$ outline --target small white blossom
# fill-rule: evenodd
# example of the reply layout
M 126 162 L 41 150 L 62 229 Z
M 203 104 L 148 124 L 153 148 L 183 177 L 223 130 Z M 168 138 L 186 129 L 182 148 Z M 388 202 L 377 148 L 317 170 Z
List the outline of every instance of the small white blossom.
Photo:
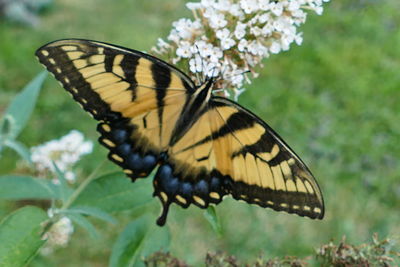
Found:
M 283 12 L 283 7 L 282 3 L 278 2 L 277 3 L 273 2 L 270 5 L 270 9 L 273 14 L 277 16 L 281 16 Z
M 250 19 L 247 23 L 247 24 L 250 28 L 257 25 L 259 20 L 259 16 L 258 14 L 256 15 Z
M 190 2 L 186 4 L 186 7 L 191 10 L 195 10 L 200 8 L 203 6 L 201 5 L 203 4 L 199 3 Z
M 215 3 L 215 0 L 201 0 L 201 5 L 204 7 L 213 7 Z
M 214 6 L 217 10 L 224 11 L 229 11 L 230 9 L 230 4 L 231 6 L 230 0 L 218 0 L 218 2 L 214 4 Z
M 262 24 L 263 24 L 269 21 L 270 19 L 271 21 L 271 17 L 269 13 L 265 13 L 263 14 L 258 17 L 258 22 Z
M 300 9 L 300 3 L 297 1 L 291 1 L 291 3 L 290 1 L 287 9 L 292 12 Z
M 223 52 L 220 48 L 216 47 L 213 47 L 209 56 L 210 56 L 210 61 L 215 63 L 219 62 L 219 59 L 223 57 Z
M 157 40 L 158 44 L 157 42 L 158 47 L 166 48 L 170 48 L 171 46 L 161 38 L 158 38 Z
M 246 51 L 248 45 L 248 41 L 245 39 L 241 39 L 239 42 L 238 46 L 238 50 L 241 52 L 242 52 Z
M 190 71 L 193 73 L 198 73 L 202 72 L 203 68 L 202 60 L 200 56 L 199 55 L 195 55 L 195 57 L 190 59 L 189 62 L 190 67 Z
M 41 251 L 42 254 L 47 255 L 53 252 L 53 250 L 59 247 L 66 247 L 70 239 L 70 238 L 74 231 L 74 228 L 70 219 L 66 217 L 62 217 L 62 218 L 52 225 L 50 229 L 44 236 L 45 239 L 47 239 L 46 245 Z
M 267 54 L 267 48 L 256 41 L 251 41 L 253 42 L 250 42 L 247 48 L 249 52 L 253 54 L 254 55 L 263 56 Z
M 265 11 L 269 10 L 270 6 L 269 4 L 269 0 L 259 0 L 258 3 L 258 8 L 263 11 Z
M 75 176 L 70 173 L 72 167 L 83 155 L 91 153 L 93 149 L 93 143 L 90 141 L 85 141 L 83 134 L 73 129 L 71 132 L 58 140 L 52 140 L 42 145 L 31 148 L 31 159 L 39 173 L 45 174 L 46 172 L 55 173 L 53 162 L 66 176 L 66 179 L 72 182 L 75 180 Z
M 225 50 L 229 49 L 235 45 L 235 41 L 233 39 L 229 38 L 224 38 L 226 39 L 221 40 L 221 45 L 223 50 Z
M 180 40 L 180 36 L 178 34 L 177 30 L 173 29 L 167 37 L 168 40 L 174 42 L 174 43 L 178 43 Z
M 226 26 L 227 25 L 227 21 L 225 20 L 225 16 L 222 14 L 214 14 L 210 19 L 210 26 L 215 29 L 222 28 Z
M 319 6 L 320 7 L 315 7 L 315 11 L 317 15 L 322 15 L 323 11 L 323 7 Z
M 274 42 L 270 45 L 269 50 L 271 53 L 276 54 L 280 52 L 281 50 L 281 45 L 277 42 L 276 41 Z
M 297 45 L 301 45 L 303 41 L 302 34 L 303 33 L 298 33 L 297 35 L 296 33 L 295 39 L 294 39 Z
M 219 38 L 221 40 L 228 38 L 230 34 L 230 31 L 226 28 L 219 30 L 216 31 L 216 35 L 218 39 Z
M 258 62 L 256 60 L 258 59 L 249 53 L 244 53 L 246 54 L 242 54 L 241 57 L 246 61 L 247 65 L 251 67 L 255 67 Z
M 202 50 L 206 45 L 207 47 L 207 43 L 203 40 L 199 40 L 195 42 L 191 49 L 192 54 L 198 54 L 200 50 Z
M 238 101 L 238 97 L 245 91 L 245 88 L 235 88 L 234 91 L 235 91 L 235 95 L 234 100 L 237 101 Z M 242 80 L 241 83 L 243 83 L 242 81 L 244 80 Z
M 243 75 L 243 71 L 241 70 L 235 70 L 230 73 L 230 78 L 232 82 L 232 84 L 237 85 L 235 86 L 241 87 L 243 83 L 244 78 Z
M 208 7 L 206 8 L 204 8 L 203 15 L 203 16 L 209 20 L 216 14 L 217 14 L 216 10 L 212 8 Z
M 211 55 L 213 49 L 213 45 L 209 43 L 203 42 L 198 44 L 201 44 L 198 47 L 200 55 L 201 56 L 205 58 Z
M 261 35 L 262 35 L 263 32 L 261 28 L 257 26 L 254 26 L 256 27 L 252 27 L 250 30 L 250 33 L 255 36 L 257 37 Z
M 189 42 L 185 41 L 184 41 L 182 42 L 181 42 L 179 47 L 177 48 L 176 52 L 177 56 L 184 58 L 190 58 L 192 56 L 191 49 L 191 44 Z
M 192 21 L 188 19 L 183 18 L 173 23 L 173 25 L 175 28 L 176 32 L 180 38 L 184 39 L 188 39 L 191 38 L 195 31 L 197 29 L 201 26 L 200 25 L 198 21 L 192 22 Z
M 298 26 L 303 23 L 304 23 L 306 19 L 306 15 L 307 15 L 303 10 L 299 9 L 297 10 L 291 11 L 291 13 L 294 19 L 294 23 L 297 27 Z
M 288 38 L 282 38 L 280 41 L 281 49 L 282 51 L 286 51 L 289 50 L 290 46 L 290 43 L 294 40 L 292 40 Z
M 245 36 L 246 32 L 245 29 L 246 31 L 246 24 L 238 22 L 235 29 L 234 33 L 235 37 L 239 40 L 243 38 Z
M 234 16 L 238 17 L 242 17 L 244 15 L 239 5 L 237 4 L 231 4 L 229 9 L 229 13 Z
M 274 25 L 273 27 L 272 23 L 268 23 L 264 25 L 262 29 L 262 34 L 267 36 L 271 35 L 274 29 Z
M 246 14 L 249 14 L 258 10 L 258 4 L 257 0 L 241 0 L 240 3 L 241 8 L 243 9 Z
M 219 75 L 220 64 L 211 62 L 204 67 L 203 72 L 204 72 L 206 77 L 215 77 Z

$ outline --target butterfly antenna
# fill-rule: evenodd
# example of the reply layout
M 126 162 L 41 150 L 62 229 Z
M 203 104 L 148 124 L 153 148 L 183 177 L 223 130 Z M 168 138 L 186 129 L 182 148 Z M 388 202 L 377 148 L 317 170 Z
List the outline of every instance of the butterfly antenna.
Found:
M 217 77 L 215 82 L 217 82 L 223 80 L 224 80 L 224 75 L 226 71 L 227 68 L 225 64 L 224 66 L 221 70 L 218 76 L 219 77 Z
M 252 72 L 250 70 L 247 70 L 243 71 L 239 73 L 228 76 L 228 78 L 231 78 L 236 76 L 243 75 L 247 73 L 248 73 Z
M 195 48 L 196 48 L 195 52 L 195 56 L 194 59 L 196 64 L 196 55 L 200 58 L 201 62 L 201 66 L 203 70 L 204 69 L 203 62 L 203 60 L 200 54 L 199 49 L 197 44 L 194 44 Z M 197 79 L 199 83 L 197 86 L 200 87 L 203 83 L 203 78 L 196 70 L 196 73 L 195 74 Z
M 224 77 L 224 72 L 225 74 L 226 69 L 223 69 L 221 72 L 221 76 L 220 74 L 218 80 L 217 78 L 215 82 L 220 82 L 218 81 L 229 79 L 236 76 L 242 75 L 246 73 L 250 73 L 252 71 L 248 70 L 235 74 Z
M 225 64 L 224 63 L 224 67 L 222 68 L 220 73 L 221 79 L 224 77 L 225 72 L 227 68 Z
M 215 73 L 216 75 L 215 71 L 219 71 L 218 70 L 217 66 L 215 66 L 212 71 L 212 78 L 215 77 Z
M 205 62 L 203 59 L 203 57 L 201 57 L 200 52 L 199 50 L 199 53 L 201 61 L 202 71 L 203 75 L 202 84 L 207 83 L 209 79 L 209 78 L 206 72 L 204 71 L 206 71 L 206 67 Z

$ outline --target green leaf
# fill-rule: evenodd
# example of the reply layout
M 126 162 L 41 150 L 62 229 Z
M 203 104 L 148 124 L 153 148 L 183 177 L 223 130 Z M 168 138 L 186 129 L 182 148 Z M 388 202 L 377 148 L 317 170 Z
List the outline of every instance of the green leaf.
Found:
M 151 224 L 150 220 L 145 216 L 138 219 L 128 224 L 124 230 L 119 236 L 116 242 L 113 247 L 109 264 L 110 267 L 130 267 L 135 266 L 140 257 L 140 252 L 143 247 L 145 243 L 145 239 Z
M 214 206 L 209 206 L 205 212 L 204 211 L 204 215 L 207 220 L 211 225 L 213 229 L 217 234 L 221 236 L 222 234 L 222 228 L 219 220 Z
M 110 260 L 109 266 L 114 267 L 126 266 L 141 267 L 145 267 L 143 260 L 151 254 L 157 251 L 164 250 L 164 251 L 168 250 L 170 243 L 170 233 L 168 227 L 159 227 L 150 219 L 146 216 L 143 216 L 138 219 L 130 223 L 119 236 L 115 244 L 114 244 Z
M 16 200 L 25 199 L 59 199 L 59 186 L 52 183 L 48 181 L 38 178 L 26 176 L 17 176 L 9 175 L 7 176 L 0 176 L 0 199 Z
M 96 229 L 90 221 L 88 220 L 83 216 L 79 214 L 75 214 L 69 213 L 65 215 L 72 220 L 74 222 L 83 228 L 88 231 L 89 235 L 94 239 L 98 239 L 99 237 L 99 235 Z
M 0 128 L 4 130 L 9 130 L 6 134 L 6 139 L 11 140 L 15 139 L 25 126 L 29 119 L 34 107 L 36 103 L 37 97 L 39 93 L 45 78 L 46 78 L 47 72 L 43 71 L 34 78 L 29 84 L 25 86 L 23 90 L 15 97 L 6 110 L 4 118 L 8 118 L 8 125 L 9 126 L 5 127 L 6 119 L 4 119 Z
M 113 224 L 117 222 L 117 220 L 113 217 L 100 209 L 92 207 L 79 206 L 77 207 L 71 208 L 64 211 L 62 212 L 65 213 L 69 213 L 78 214 L 89 215 L 108 222 L 113 223 Z
M 39 249 L 45 242 L 40 236 L 42 228 L 41 224 L 48 218 L 46 213 L 42 210 L 36 207 L 32 207 L 26 206 L 12 213 L 2 220 L 0 224 L 0 260 L 1 266 L 7 267 L 22 266 L 26 266 L 36 254 Z
M 29 150 L 21 143 L 15 140 L 5 140 L 4 145 L 12 149 L 20 155 L 21 157 L 22 158 L 31 164 L 32 164 L 31 157 Z
M 119 211 L 131 209 L 144 205 L 152 200 L 152 195 L 151 178 L 136 181 L 134 184 L 124 174 L 118 173 L 113 173 L 102 176 L 92 181 L 74 202 L 72 206 L 85 206 L 96 207 L 107 212 Z
M 140 257 L 136 263 L 134 267 L 145 267 L 144 259 L 150 255 L 158 251 L 168 251 L 169 249 L 171 237 L 170 236 L 170 232 L 168 227 L 160 227 L 153 223 L 150 228 L 146 237 L 141 251 L 140 252 Z

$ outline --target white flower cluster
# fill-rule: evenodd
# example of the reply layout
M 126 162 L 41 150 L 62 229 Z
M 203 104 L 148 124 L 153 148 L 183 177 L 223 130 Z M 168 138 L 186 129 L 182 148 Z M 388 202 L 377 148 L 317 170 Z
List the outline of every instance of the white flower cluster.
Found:
M 216 83 L 217 89 L 233 88 L 235 99 L 240 94 L 246 77 L 244 73 L 251 71 L 253 76 L 257 75 L 254 68 L 261 63 L 262 59 L 279 52 L 288 50 L 293 42 L 299 45 L 302 43 L 302 34 L 297 31 L 297 27 L 306 21 L 306 10 L 312 10 L 318 14 L 323 12 L 322 4 L 330 0 L 202 0 L 198 2 L 190 2 L 186 5 L 194 14 L 195 20 L 183 18 L 173 23 L 173 27 L 166 41 L 159 39 L 157 45 L 152 50 L 159 55 L 173 55 L 171 62 L 189 68 L 191 77 L 214 77 L 218 76 L 223 79 Z
M 70 133 L 57 140 L 52 140 L 41 145 L 31 148 L 31 161 L 35 164 L 36 168 L 41 174 L 45 174 L 48 172 L 55 173 L 53 161 L 64 174 L 66 179 L 71 182 L 75 182 L 75 173 L 71 170 L 73 165 L 80 159 L 82 155 L 91 153 L 93 149 L 93 143 L 90 141 L 85 141 L 83 134 L 73 129 Z M 57 178 L 53 182 L 58 183 Z
M 61 247 L 66 247 L 74 230 L 73 224 L 72 223 L 70 219 L 66 217 L 62 217 L 62 218 L 58 220 L 55 224 L 51 226 L 50 230 L 45 234 L 44 238 L 47 239 L 46 245 L 41 251 L 42 254 L 47 255 L 53 252 L 54 248 Z

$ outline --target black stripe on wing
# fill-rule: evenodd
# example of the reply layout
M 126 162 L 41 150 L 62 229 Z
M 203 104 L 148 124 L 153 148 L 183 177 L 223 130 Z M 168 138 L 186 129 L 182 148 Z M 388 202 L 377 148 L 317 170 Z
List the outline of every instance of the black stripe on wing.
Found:
M 116 112 L 112 112 L 108 104 L 103 101 L 99 94 L 94 91 L 87 79 L 83 77 L 82 73 L 75 66 L 64 50 L 60 47 L 56 46 L 45 46 L 36 50 L 36 55 L 41 63 L 46 67 L 49 72 L 51 72 L 67 91 L 70 92 L 75 100 L 82 105 L 85 110 L 92 114 L 93 117 L 98 120 L 114 120 L 120 118 L 120 114 Z M 81 47 L 76 46 L 76 51 L 86 53 L 80 59 L 84 59 L 99 53 L 98 48 L 94 47 L 85 47 L 86 51 L 82 51 Z
M 166 90 L 169 86 L 171 82 L 171 74 L 170 70 L 165 67 L 161 65 L 155 64 L 151 65 L 152 76 L 155 82 L 155 87 L 163 90 L 157 90 L 156 93 L 158 110 L 159 126 L 159 135 L 162 136 L 162 128 L 163 120 L 162 122 L 164 107 L 164 98 L 166 95 Z

